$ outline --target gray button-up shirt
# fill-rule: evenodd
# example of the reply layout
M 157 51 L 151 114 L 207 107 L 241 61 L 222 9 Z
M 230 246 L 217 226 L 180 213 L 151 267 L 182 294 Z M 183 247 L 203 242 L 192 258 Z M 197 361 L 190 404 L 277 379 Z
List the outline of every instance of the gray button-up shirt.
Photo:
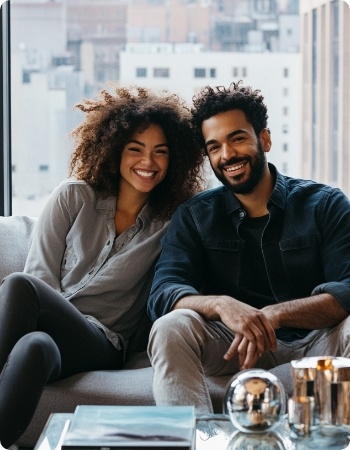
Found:
M 116 204 L 116 197 L 101 198 L 86 182 L 69 179 L 62 182 L 53 192 L 36 224 L 33 239 L 24 270 L 46 282 L 79 309 L 88 319 L 103 329 L 109 340 L 119 349 L 121 341 L 127 341 L 135 331 L 143 314 L 153 276 L 154 263 L 160 252 L 160 241 L 166 230 L 168 222 L 151 220 L 147 205 L 141 211 L 135 224 L 116 238 L 114 219 Z

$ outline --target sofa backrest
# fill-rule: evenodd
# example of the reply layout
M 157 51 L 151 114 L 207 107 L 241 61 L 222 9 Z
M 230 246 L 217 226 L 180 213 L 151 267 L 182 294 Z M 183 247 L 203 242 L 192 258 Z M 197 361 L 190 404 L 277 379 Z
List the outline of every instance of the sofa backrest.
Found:
M 4 277 L 13 272 L 23 271 L 24 266 L 31 242 L 33 229 L 36 221 L 36 218 L 28 216 L 12 216 L 6 217 L 0 216 L 0 283 Z

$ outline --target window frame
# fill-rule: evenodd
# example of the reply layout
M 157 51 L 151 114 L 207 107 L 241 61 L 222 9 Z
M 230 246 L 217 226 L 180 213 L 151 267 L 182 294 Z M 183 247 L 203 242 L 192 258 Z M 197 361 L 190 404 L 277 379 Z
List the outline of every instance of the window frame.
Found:
M 0 5 L 0 46 L 1 50 L 0 67 L 0 97 L 2 118 L 0 122 L 0 211 L 0 216 L 8 216 L 12 214 L 12 190 L 11 167 L 11 81 L 10 58 L 10 0 L 4 0 Z

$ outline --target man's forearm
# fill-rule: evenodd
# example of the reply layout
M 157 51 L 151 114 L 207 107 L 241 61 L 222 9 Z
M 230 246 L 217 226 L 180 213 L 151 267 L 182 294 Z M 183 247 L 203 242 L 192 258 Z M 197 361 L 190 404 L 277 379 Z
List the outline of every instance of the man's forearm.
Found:
M 192 295 L 190 296 L 186 296 L 177 301 L 173 307 L 173 309 L 190 309 L 202 315 L 205 319 L 210 320 L 220 320 L 218 296 L 213 296 L 209 295 L 205 296 L 199 295 Z
M 262 310 L 274 328 L 288 327 L 310 329 L 320 329 L 330 327 L 336 325 L 347 317 L 348 313 L 334 297 L 329 294 L 324 293 L 309 297 L 275 304 L 262 308 Z

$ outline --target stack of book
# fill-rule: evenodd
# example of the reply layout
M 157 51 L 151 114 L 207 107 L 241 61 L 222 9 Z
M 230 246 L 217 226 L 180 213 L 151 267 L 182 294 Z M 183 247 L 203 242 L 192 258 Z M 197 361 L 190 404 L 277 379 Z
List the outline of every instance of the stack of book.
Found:
M 194 408 L 189 406 L 171 406 L 167 407 L 147 406 L 116 406 L 80 405 L 76 409 L 72 418 L 61 438 L 61 450 L 108 450 L 112 449 L 121 450 L 135 450 L 136 448 L 144 450 L 193 450 L 195 446 L 196 416 Z

